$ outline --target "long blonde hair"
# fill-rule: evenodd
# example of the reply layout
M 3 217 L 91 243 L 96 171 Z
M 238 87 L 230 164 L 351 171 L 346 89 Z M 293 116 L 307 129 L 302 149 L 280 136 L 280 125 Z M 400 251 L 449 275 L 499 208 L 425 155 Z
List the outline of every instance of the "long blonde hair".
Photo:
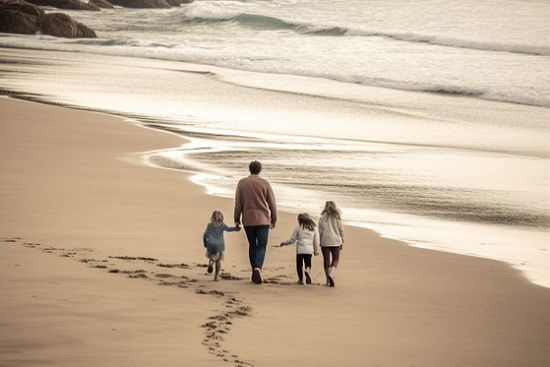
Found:
M 221 211 L 216 210 L 216 211 L 213 212 L 210 219 L 210 224 L 217 226 L 223 224 L 224 220 L 224 217 Z
M 341 219 L 340 211 L 337 207 L 335 203 L 332 201 L 326 201 L 325 206 L 321 214 L 323 216 L 329 217 L 333 217 L 337 219 Z

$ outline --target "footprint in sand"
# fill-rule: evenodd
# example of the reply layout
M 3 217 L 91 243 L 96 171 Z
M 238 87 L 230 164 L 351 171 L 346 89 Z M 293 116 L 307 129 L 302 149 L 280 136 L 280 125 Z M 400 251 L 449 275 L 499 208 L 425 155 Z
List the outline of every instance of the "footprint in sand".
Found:
M 29 248 L 35 248 L 40 246 L 40 244 L 38 243 L 24 243 L 23 246 Z
M 20 240 L 21 240 L 23 239 L 18 237 L 14 237 L 12 238 L 6 238 L 2 239 L 2 242 L 11 243 L 15 243 L 19 241 Z
M 155 262 L 159 260 L 154 258 L 148 257 L 143 257 L 139 256 L 135 257 L 131 256 L 109 256 L 109 258 L 117 259 L 122 260 L 140 260 L 142 261 Z
M 220 278 L 226 280 L 242 280 L 245 278 L 241 277 L 235 276 L 228 272 L 223 272 L 220 274 Z
M 130 273 L 129 278 L 136 278 L 134 279 L 141 278 L 148 278 L 148 276 L 146 274 L 142 273 L 138 273 L 136 274 L 131 274 Z
M 168 264 L 158 263 L 157 265 L 158 267 L 169 268 L 173 268 L 188 269 L 189 267 L 190 266 L 184 263 L 176 264 Z

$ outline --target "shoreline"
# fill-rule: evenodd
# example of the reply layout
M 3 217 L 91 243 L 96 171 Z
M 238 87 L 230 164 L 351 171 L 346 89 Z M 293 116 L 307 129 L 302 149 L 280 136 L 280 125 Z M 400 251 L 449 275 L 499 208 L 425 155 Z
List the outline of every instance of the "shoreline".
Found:
M 427 248 L 439 251 L 501 261 L 521 272 L 524 277 L 530 282 L 550 289 L 548 270 L 544 265 L 544 260 L 537 261 L 537 257 L 544 259 L 548 256 L 550 249 L 544 245 L 543 231 L 536 228 L 524 227 L 503 227 L 507 232 L 507 236 L 497 235 L 503 224 L 495 224 L 483 223 L 481 227 L 476 228 L 476 223 L 457 220 L 448 220 L 444 218 L 432 218 L 413 213 L 404 213 L 393 223 L 386 224 L 383 216 L 369 223 L 378 234 L 387 238 L 405 242 L 412 247 Z M 14 94 L 20 99 L 86 111 L 91 111 L 127 119 L 141 127 L 174 134 L 185 140 L 185 133 L 179 133 L 161 125 L 168 121 L 149 116 L 134 114 L 64 103 L 59 101 L 53 101 L 44 95 L 30 95 L 19 92 L 9 92 L 6 87 L 5 94 Z M 481 246 L 487 243 L 477 243 L 473 246 L 466 247 L 444 235 L 435 241 L 432 239 L 451 228 L 455 228 L 453 233 L 466 233 L 470 230 L 482 231 L 483 235 L 490 239 L 487 246 Z M 240 85 L 235 83 L 235 76 L 231 73 L 217 72 L 224 68 L 214 66 L 211 72 L 220 83 L 227 83 L 234 84 L 241 88 L 262 89 L 254 79 L 247 84 Z M 423 232 L 408 233 L 399 227 L 404 223 L 410 224 L 415 222 L 419 224 L 419 220 L 425 222 L 422 228 L 431 230 L 430 235 L 421 236 Z M 531 255 L 529 251 L 523 252 L 514 252 L 513 245 L 517 239 L 526 239 L 526 243 L 543 244 L 538 246 L 533 245 L 531 251 L 541 251 Z M 271 92 L 280 93 L 293 93 L 283 90 L 278 90 L 276 86 Z M 459 108 L 462 98 L 453 97 L 457 104 L 454 108 Z M 177 171 L 197 173 L 195 171 L 177 167 Z M 370 214 L 385 213 L 383 209 L 374 209 Z M 154 167 L 172 169 L 159 163 L 153 163 Z M 189 69 L 209 66 L 189 64 Z M 359 223 L 357 227 L 370 229 L 366 223 Z M 208 184 L 194 182 L 209 191 Z M 509 154 L 501 151 L 481 151 L 502 154 Z M 358 218 L 353 218 L 348 225 L 354 225 Z M 315 96 L 321 98 L 334 99 L 326 96 Z M 534 157 L 527 153 L 524 157 Z M 391 144 L 401 145 L 401 143 L 382 143 Z M 139 60 L 139 56 L 131 59 Z M 500 253 L 495 248 L 501 248 Z M 189 72 L 199 72 L 197 71 L 187 70 Z M 291 207 L 288 212 L 293 212 Z M 412 145 L 416 147 L 423 145 Z M 460 150 L 465 148 L 455 148 Z M 71 51 L 62 51 L 67 53 Z
M 196 65 L 136 58 L 98 57 L 89 62 L 90 54 L 63 53 L 63 63 L 54 51 L 3 50 L 3 58 L 9 62 L 2 69 L 7 72 L 4 88 L 26 93 L 42 102 L 101 112 L 134 120 L 141 126 L 179 133 L 194 142 L 193 147 L 203 148 L 197 157 L 187 148 L 168 149 L 152 155 L 154 165 L 206 173 L 193 176 L 209 193 L 224 197 L 231 196 L 232 183 L 237 177 L 237 164 L 225 159 L 222 151 L 243 150 L 235 159 L 253 156 L 275 158 L 276 148 L 292 160 L 292 147 L 282 142 L 287 138 L 312 146 L 304 151 L 304 156 L 317 167 L 312 173 L 316 184 L 309 185 L 301 176 L 281 168 L 294 169 L 295 165 L 282 159 L 274 159 L 273 183 L 280 186 L 280 201 L 291 211 L 320 212 L 318 206 L 329 194 L 344 209 L 348 223 L 357 223 L 386 237 L 403 241 L 412 246 L 503 261 L 522 272 L 529 281 L 550 288 L 550 249 L 547 245 L 550 237 L 544 226 L 548 219 L 543 173 L 547 166 L 546 129 L 535 135 L 509 128 L 514 121 L 534 120 L 533 126 L 545 126 L 547 113 L 539 109 L 476 101 L 455 97 L 431 97 L 359 88 L 339 90 L 338 84 L 322 84 L 324 94 L 357 92 L 357 99 L 367 103 L 363 112 L 357 110 L 356 128 L 377 126 L 373 131 L 407 129 L 408 124 L 391 126 L 392 119 L 398 121 L 408 115 L 429 120 L 442 116 L 446 118 L 428 128 L 412 123 L 411 131 L 438 131 L 441 139 L 437 146 L 414 143 L 387 144 L 388 139 L 416 141 L 418 133 L 400 135 L 361 137 L 351 151 L 360 152 L 354 159 L 364 159 L 369 175 L 357 170 L 348 175 L 353 193 L 348 195 L 338 187 L 336 180 L 320 178 L 323 168 L 332 170 L 329 152 L 315 158 L 313 145 L 322 150 L 325 144 L 336 151 L 355 143 L 338 138 L 350 137 L 348 129 L 334 128 L 336 120 L 351 117 L 339 112 L 341 108 L 356 108 L 358 103 L 288 93 L 277 89 L 285 87 L 277 77 L 250 73 L 243 74 L 217 68 L 209 69 Z M 468 132 L 478 136 L 490 136 L 494 133 L 503 138 L 493 141 L 505 144 L 501 150 L 456 148 L 469 139 L 447 138 L 455 133 L 459 137 Z M 320 89 L 320 80 L 290 78 L 286 89 Z M 264 123 L 268 131 L 259 134 L 252 125 L 227 125 L 232 121 L 259 120 L 274 114 L 278 119 Z M 329 112 L 338 118 L 325 121 L 333 136 L 318 132 L 317 127 L 325 113 L 313 114 L 312 107 Z M 291 126 L 275 133 L 270 125 L 280 127 L 279 122 L 294 121 L 295 116 L 309 127 Z M 485 109 L 503 130 L 485 130 Z M 345 167 L 353 167 L 352 153 L 342 157 Z M 460 133 L 451 121 L 471 126 Z M 522 144 L 515 146 L 506 136 L 517 135 Z M 442 169 L 418 169 L 427 157 L 429 166 Z M 125 75 L 132 75 L 131 88 L 126 87 Z M 104 70 L 105 63 L 115 66 L 114 71 Z M 466 184 L 447 180 L 454 175 Z M 361 188 L 364 182 L 374 184 L 373 188 Z M 389 123 L 378 123 L 371 113 Z M 248 87 L 234 85 L 244 79 Z M 86 81 L 81 88 L 73 80 Z M 132 92 L 145 87 L 144 94 Z M 287 174 L 290 180 L 277 180 Z M 383 154 L 370 154 L 378 149 Z M 525 175 L 514 175 L 518 170 Z M 308 107 L 288 108 L 295 105 Z M 447 162 L 453 163 L 448 170 Z
M 14 92 L 6 91 L 5 98 L 43 104 L 101 114 L 123 120 L 128 123 L 137 127 L 174 136 L 180 139 L 183 145 L 191 141 L 183 134 L 160 127 L 156 124 L 161 121 L 151 123 L 144 121 L 145 117 L 118 113 L 114 111 L 102 111 L 80 106 L 73 106 L 51 101 L 43 97 L 22 96 L 17 94 L 11 96 Z M 506 260 L 464 251 L 424 246 L 420 243 L 410 242 L 368 227 L 366 224 L 349 222 L 344 224 L 346 226 L 373 232 L 376 236 L 401 243 L 407 246 L 426 250 L 430 250 L 444 253 L 477 258 L 500 262 L 506 265 L 512 269 L 519 272 L 520 276 L 529 283 L 546 289 L 550 289 L 550 285 L 544 285 L 525 270 L 520 268 L 523 264 L 515 264 Z M 134 164 L 142 164 L 157 169 L 163 169 L 176 172 L 183 173 L 189 182 L 203 189 L 205 195 L 226 200 L 232 200 L 224 195 L 209 192 L 209 186 L 193 180 L 193 177 L 200 175 L 201 172 L 190 170 L 183 168 L 173 168 L 152 162 L 150 158 L 155 153 L 161 151 L 169 151 L 177 147 L 173 147 L 167 148 L 166 147 L 138 153 L 139 159 L 130 158 L 130 162 Z M 288 214 L 295 215 L 299 213 L 299 209 L 285 208 L 281 210 Z M 318 218 L 317 213 L 312 216 Z
M 180 138 L 136 128 L 117 117 L 1 97 L 2 111 L 7 114 L 0 128 L 6 140 L 1 149 L 3 178 L 0 187 L 2 235 L 2 293 L 7 302 L 1 306 L 2 322 L 12 333 L 3 337 L 0 359 L 18 365 L 34 365 L 31 360 L 15 359 L 13 352 L 59 364 L 72 347 L 88 343 L 79 359 L 70 359 L 67 365 L 124 363 L 131 352 L 137 365 L 149 365 L 161 355 L 158 346 L 166 345 L 171 354 L 162 358 L 163 365 L 180 365 L 182 358 L 195 365 L 216 366 L 226 357 L 228 365 L 272 366 L 289 364 L 354 366 L 360 363 L 399 366 L 412 363 L 425 366 L 456 365 L 542 366 L 550 361 L 549 342 L 550 318 L 546 311 L 550 305 L 550 291 L 527 281 L 518 272 L 502 262 L 420 249 L 376 235 L 373 231 L 346 226 L 347 240 L 336 288 L 294 286 L 293 250 L 269 248 L 265 275 L 274 282 L 257 288 L 248 282 L 246 244 L 242 233 L 226 237 L 229 251 L 223 266 L 230 275 L 244 279 L 214 283 L 199 265 L 205 262 L 199 239 L 212 207 L 231 215 L 231 200 L 209 196 L 188 180 L 190 174 L 131 164 L 119 158 L 180 143 Z M 200 328 L 208 317 L 204 311 L 222 312 L 228 305 L 246 314 L 233 320 L 228 330 L 212 335 Z M 281 212 L 281 221 L 271 235 L 270 244 L 286 239 L 295 222 L 294 215 Z M 123 316 L 129 305 L 152 293 L 161 293 L 157 306 L 132 308 L 132 314 Z M 326 351 L 326 328 L 322 320 L 332 320 L 333 354 Z M 119 278 L 120 271 L 138 271 L 141 267 L 150 277 L 145 279 Z M 113 304 L 97 319 L 98 302 L 85 303 L 95 298 L 112 300 Z M 127 322 L 125 338 L 119 338 L 109 325 Z M 81 264 L 71 262 L 88 256 L 82 247 L 92 251 L 95 261 Z M 46 314 L 36 310 L 55 309 L 55 324 L 48 323 Z M 313 276 L 319 282 L 322 266 L 316 257 Z M 49 341 L 39 343 L 48 327 L 55 331 Z M 86 332 L 94 325 L 109 328 L 109 332 Z M 179 304 L 185 304 L 184 314 L 173 314 Z M 103 361 L 96 351 L 109 350 Z M 73 286 L 65 287 L 65 277 L 71 277 Z M 126 300 L 120 292 L 134 295 Z M 48 344 L 47 354 L 39 345 Z M 172 317 L 165 318 L 161 312 L 169 312 Z M 107 268 L 100 268 L 103 257 Z M 174 276 L 156 277 L 170 272 Z M 133 261 L 119 256 L 136 257 Z M 177 345 L 189 346 L 178 351 Z M 137 260 L 148 257 L 159 260 Z M 67 264 L 66 273 L 59 270 Z

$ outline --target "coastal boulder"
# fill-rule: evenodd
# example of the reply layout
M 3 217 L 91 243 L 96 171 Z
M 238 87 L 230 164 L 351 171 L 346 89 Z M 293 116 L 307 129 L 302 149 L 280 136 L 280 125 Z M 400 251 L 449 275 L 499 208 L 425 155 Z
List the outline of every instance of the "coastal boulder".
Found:
M 30 34 L 34 34 L 40 30 L 40 18 L 44 15 L 43 11 L 35 6 L 19 0 L 0 0 L 0 32 L 11 33 Z
M 94 5 L 100 8 L 110 9 L 115 7 L 111 4 L 111 3 L 105 0 L 90 0 L 89 3 L 90 4 Z
M 83 24 L 75 21 L 77 25 L 78 32 L 77 33 L 77 38 L 97 38 L 95 31 Z
M 82 24 L 75 21 L 68 15 L 61 13 L 47 13 L 41 19 L 41 28 L 42 32 L 56 37 L 75 38 L 95 38 L 97 37 L 94 31 Z
M 45 13 L 41 9 L 25 1 L 21 0 L 0 0 L 0 9 L 6 9 L 23 12 L 32 15 L 37 16 L 41 16 Z
M 111 0 L 111 4 L 131 8 L 169 8 L 170 6 L 166 0 Z
M 85 3 L 79 0 L 28 0 L 29 3 L 40 6 L 47 6 L 54 7 L 59 9 L 82 10 L 99 11 L 100 8 L 93 4 L 89 3 Z
M 36 6 L 21 0 L 0 0 L 0 32 L 26 34 L 31 34 L 42 33 L 58 37 L 77 38 L 97 38 L 95 32 L 86 26 L 74 20 L 68 15 L 60 13 L 46 13 Z

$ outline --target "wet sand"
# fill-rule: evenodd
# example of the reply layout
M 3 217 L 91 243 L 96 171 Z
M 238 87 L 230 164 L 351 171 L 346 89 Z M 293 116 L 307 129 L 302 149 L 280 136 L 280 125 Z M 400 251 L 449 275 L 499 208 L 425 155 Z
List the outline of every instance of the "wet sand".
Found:
M 219 208 L 231 219 L 232 201 L 209 196 L 188 180 L 188 174 L 146 166 L 141 158 L 144 151 L 178 146 L 184 142 L 178 136 L 145 129 L 112 116 L 16 100 L 1 98 L 0 259 L 1 264 L 0 345 L 0 364 L 17 366 L 68 365 L 203 366 L 236 365 L 375 366 L 545 366 L 550 364 L 550 290 L 528 283 L 519 272 L 500 262 L 413 248 L 363 229 L 346 227 L 346 243 L 335 289 L 322 286 L 322 259 L 314 258 L 314 286 L 295 285 L 294 248 L 269 248 L 264 276 L 269 282 L 258 287 L 248 281 L 247 248 L 244 232 L 226 234 L 227 249 L 223 280 L 215 283 L 205 271 L 201 236 L 211 211 Z M 294 215 L 283 213 L 276 229 L 271 232 L 270 243 L 275 244 L 288 237 L 294 225 Z

